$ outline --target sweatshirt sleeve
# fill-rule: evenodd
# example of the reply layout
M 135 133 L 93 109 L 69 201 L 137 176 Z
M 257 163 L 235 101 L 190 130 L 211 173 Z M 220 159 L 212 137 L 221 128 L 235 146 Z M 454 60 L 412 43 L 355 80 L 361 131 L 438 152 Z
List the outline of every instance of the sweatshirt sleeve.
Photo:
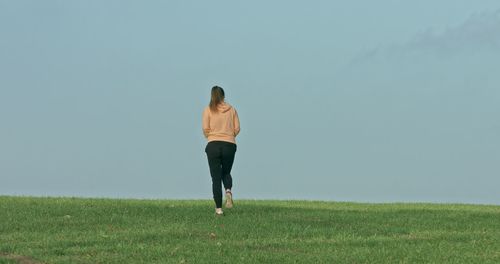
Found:
M 207 137 L 208 139 L 208 135 L 210 131 L 210 115 L 209 111 L 211 111 L 207 108 L 206 107 L 203 113 L 202 120 L 202 127 L 203 133 L 206 139 Z
M 234 125 L 234 133 L 235 137 L 239 134 L 240 130 L 240 123 L 237 111 L 236 110 L 235 108 L 234 110 L 234 121 L 233 119 Z

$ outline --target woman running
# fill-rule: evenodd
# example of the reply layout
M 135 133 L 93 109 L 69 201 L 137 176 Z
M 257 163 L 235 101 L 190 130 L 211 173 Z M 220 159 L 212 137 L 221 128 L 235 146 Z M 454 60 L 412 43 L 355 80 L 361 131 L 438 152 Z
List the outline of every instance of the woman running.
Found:
M 208 160 L 212 182 L 212 190 L 216 208 L 215 211 L 216 215 L 223 215 L 222 206 L 222 194 L 221 181 L 225 188 L 226 200 L 226 208 L 232 208 L 233 204 L 232 191 L 231 193 L 232 183 L 231 170 L 237 148 L 235 138 L 240 131 L 240 125 L 238 115 L 234 107 L 224 101 L 225 97 L 224 90 L 218 86 L 214 86 L 211 91 L 211 99 L 209 105 L 204 109 L 202 126 L 204 135 L 208 141 L 205 150 Z

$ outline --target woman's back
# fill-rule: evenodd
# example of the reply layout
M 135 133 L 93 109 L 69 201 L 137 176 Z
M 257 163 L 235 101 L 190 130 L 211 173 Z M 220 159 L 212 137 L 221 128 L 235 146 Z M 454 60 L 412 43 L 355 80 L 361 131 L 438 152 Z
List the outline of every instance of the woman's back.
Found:
M 217 111 L 212 111 L 208 105 L 203 112 L 203 130 L 206 138 L 210 141 L 226 141 L 230 142 L 235 143 L 235 138 L 240 131 L 240 127 L 239 120 L 237 112 L 234 107 L 224 101 L 217 106 Z

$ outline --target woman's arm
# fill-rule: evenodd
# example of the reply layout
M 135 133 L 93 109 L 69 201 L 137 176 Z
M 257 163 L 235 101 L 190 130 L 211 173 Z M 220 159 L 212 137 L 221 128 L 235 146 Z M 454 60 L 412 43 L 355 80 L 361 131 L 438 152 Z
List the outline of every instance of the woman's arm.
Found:
M 210 115 L 209 111 L 211 111 L 207 108 L 206 107 L 203 113 L 202 120 L 202 127 L 203 133 L 206 138 L 208 138 L 208 135 L 210 131 Z
M 239 134 L 240 130 L 240 123 L 238 115 L 236 109 L 234 109 L 234 121 L 233 119 L 234 125 L 234 133 L 235 137 Z

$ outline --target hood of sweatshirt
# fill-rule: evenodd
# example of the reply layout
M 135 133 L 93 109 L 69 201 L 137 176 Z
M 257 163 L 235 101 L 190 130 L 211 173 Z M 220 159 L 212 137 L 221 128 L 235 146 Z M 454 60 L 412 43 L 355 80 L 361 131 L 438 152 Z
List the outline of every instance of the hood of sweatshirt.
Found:
M 217 107 L 220 112 L 224 113 L 230 110 L 232 107 L 231 105 L 225 102 L 221 103 L 220 103 Z

